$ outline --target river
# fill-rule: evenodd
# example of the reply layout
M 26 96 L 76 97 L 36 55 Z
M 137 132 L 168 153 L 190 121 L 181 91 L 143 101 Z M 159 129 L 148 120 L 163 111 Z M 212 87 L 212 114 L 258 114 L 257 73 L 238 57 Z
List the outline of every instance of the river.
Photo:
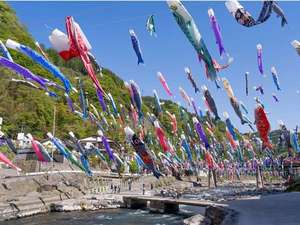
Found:
M 38 215 L 31 217 L 24 218 L 20 219 L 7 221 L 0 223 L 0 225 L 182 225 L 183 219 L 203 211 L 200 207 L 192 207 L 182 206 L 180 210 L 179 214 L 153 214 L 143 210 L 116 209 L 110 210 L 106 210 L 87 212 L 78 211 L 74 212 L 62 213 L 51 213 Z
M 204 208 L 191 206 L 180 206 L 180 212 L 177 214 L 153 214 L 143 210 L 118 209 L 87 212 L 80 211 L 65 213 L 53 213 L 43 214 L 31 217 L 8 221 L 0 223 L 0 225 L 182 225 L 184 219 L 193 215 L 198 214 L 204 215 L 205 211 Z M 189 199 L 197 199 L 204 200 L 202 199 L 213 200 L 210 198 L 224 198 L 225 196 L 229 197 L 236 194 L 236 192 L 243 193 L 243 187 L 226 187 L 220 187 L 195 194 L 184 195 L 183 197 Z

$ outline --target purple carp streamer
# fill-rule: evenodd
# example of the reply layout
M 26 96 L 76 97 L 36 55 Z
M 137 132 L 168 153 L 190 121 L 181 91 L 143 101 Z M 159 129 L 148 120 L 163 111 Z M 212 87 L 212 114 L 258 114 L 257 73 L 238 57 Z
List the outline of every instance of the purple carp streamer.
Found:
M 211 25 L 213 30 L 217 45 L 218 45 L 219 51 L 220 56 L 224 55 L 226 53 L 225 50 L 221 33 L 220 27 L 214 14 L 214 13 L 213 9 L 209 9 L 208 12 L 209 17 Z
M 66 93 L 64 94 L 66 98 L 67 104 L 71 112 L 74 112 L 75 110 L 73 102 L 69 95 Z
M 103 111 L 104 112 L 108 111 L 107 110 L 107 107 L 105 102 L 104 99 L 103 92 L 97 88 L 95 87 L 98 100 L 100 104 Z
M 39 54 L 30 48 L 24 45 L 18 43 L 12 40 L 8 39 L 6 42 L 6 45 L 7 47 L 18 51 L 32 59 L 33 61 L 39 64 L 44 68 L 54 75 L 57 78 L 61 80 L 64 85 L 66 93 L 67 92 L 68 93 L 72 90 L 72 86 L 70 82 L 65 76 L 65 75 L 61 73 L 61 72 L 57 67 L 52 64 L 43 56 Z
M 104 135 L 102 131 L 100 130 L 99 129 L 98 134 L 101 139 L 105 149 L 109 157 L 109 159 L 113 161 L 114 159 L 115 161 L 115 157 L 111 148 L 110 147 L 109 143 L 107 139 Z
M 262 74 L 260 75 L 264 75 L 263 67 L 262 54 L 262 46 L 261 44 L 257 44 L 257 60 L 259 72 Z
M 3 57 L 0 57 L 0 66 L 6 67 L 6 68 L 11 70 L 23 76 L 25 80 L 33 81 L 39 84 L 40 88 L 46 91 L 47 94 L 49 94 L 49 96 L 56 96 L 56 94 L 48 90 L 47 84 L 47 80 L 44 79 L 34 74 L 29 70 L 16 63 L 12 62 L 7 59 Z
M 196 117 L 193 117 L 193 121 L 195 128 L 195 129 L 197 132 L 198 136 L 201 142 L 202 141 L 204 144 L 206 149 L 209 149 L 210 147 L 210 145 L 204 131 L 202 126 L 200 122 L 198 121 Z

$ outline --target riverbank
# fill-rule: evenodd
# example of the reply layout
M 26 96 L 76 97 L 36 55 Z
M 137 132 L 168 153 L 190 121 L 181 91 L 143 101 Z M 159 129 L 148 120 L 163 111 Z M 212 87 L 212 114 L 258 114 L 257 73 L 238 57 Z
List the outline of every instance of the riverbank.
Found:
M 48 212 L 60 212 L 80 210 L 89 210 L 112 209 L 122 207 L 122 194 L 130 194 L 134 193 L 137 195 L 142 194 L 143 184 L 145 185 L 147 195 L 151 195 L 154 190 L 171 185 L 176 180 L 172 177 L 166 177 L 157 181 L 153 176 L 132 176 L 126 175 L 121 178 L 114 174 L 96 174 L 92 177 L 88 177 L 82 173 L 57 172 L 59 173 L 45 174 L 38 174 L 27 176 L 12 176 L 1 178 L 0 193 L 0 221 L 25 217 Z M 185 186 L 191 186 L 187 182 Z M 153 190 L 149 190 L 152 185 Z M 183 186 L 186 183 L 182 182 Z
M 178 181 L 173 177 L 165 177 L 158 180 L 151 176 L 125 176 L 121 178 L 114 174 L 96 174 L 90 178 L 81 173 L 65 173 L 61 172 L 52 174 L 37 174 L 33 176 L 13 177 L 2 178 L 0 188 L 0 220 L 2 221 L 26 217 L 43 213 L 56 212 L 85 211 L 94 211 L 103 212 L 104 209 L 115 209 L 124 207 L 122 195 L 143 195 L 143 183 L 145 186 L 145 195 L 154 196 L 161 196 L 162 192 L 166 197 L 175 196 L 174 193 L 182 195 L 183 198 L 191 198 L 199 200 L 206 200 L 227 203 L 239 199 L 246 199 L 259 196 L 283 192 L 281 182 L 270 185 L 266 185 L 266 189 L 257 189 L 254 179 L 246 178 L 240 182 L 228 183 L 230 182 L 222 182 L 217 188 L 209 189 L 205 186 L 207 182 L 204 177 L 198 187 L 194 187 L 192 180 L 189 176 L 183 181 Z M 197 224 L 220 224 L 224 219 L 224 223 L 229 220 L 231 225 L 238 215 L 228 207 L 208 207 L 205 209 L 196 209 L 194 214 L 189 218 L 185 218 L 184 224 L 194 225 Z

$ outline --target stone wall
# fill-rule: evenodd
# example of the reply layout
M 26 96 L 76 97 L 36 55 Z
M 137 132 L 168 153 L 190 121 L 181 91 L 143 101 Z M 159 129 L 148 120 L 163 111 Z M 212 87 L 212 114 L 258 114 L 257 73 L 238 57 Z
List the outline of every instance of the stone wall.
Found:
M 82 203 L 92 194 L 98 195 L 110 193 L 110 183 L 118 179 L 114 178 L 103 178 L 105 177 L 94 175 L 91 179 L 82 173 L 70 173 L 66 174 L 61 173 L 61 174 L 42 175 L 32 176 L 26 176 L 12 177 L 0 180 L 0 220 L 5 220 L 7 219 L 21 217 L 49 211 L 54 204 L 62 204 L 63 201 L 69 200 L 69 207 L 72 201 L 76 210 L 75 205 L 82 205 L 88 207 L 86 203 Z M 100 206 L 99 199 L 94 199 L 94 203 Z M 96 207 L 88 206 L 91 208 Z

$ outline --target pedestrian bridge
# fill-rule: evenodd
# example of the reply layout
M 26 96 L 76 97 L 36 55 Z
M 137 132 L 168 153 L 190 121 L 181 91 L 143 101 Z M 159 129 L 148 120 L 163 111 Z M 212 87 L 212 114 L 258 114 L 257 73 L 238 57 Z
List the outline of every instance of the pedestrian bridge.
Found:
M 216 203 L 211 201 L 207 201 L 190 199 L 179 198 L 179 199 L 170 198 L 166 198 L 151 196 L 123 196 L 123 198 L 124 204 L 126 208 L 137 209 L 148 209 L 152 212 L 169 213 L 175 213 L 179 211 L 179 205 L 186 205 L 203 207 L 214 206 L 219 206 L 224 207 L 228 205 Z

